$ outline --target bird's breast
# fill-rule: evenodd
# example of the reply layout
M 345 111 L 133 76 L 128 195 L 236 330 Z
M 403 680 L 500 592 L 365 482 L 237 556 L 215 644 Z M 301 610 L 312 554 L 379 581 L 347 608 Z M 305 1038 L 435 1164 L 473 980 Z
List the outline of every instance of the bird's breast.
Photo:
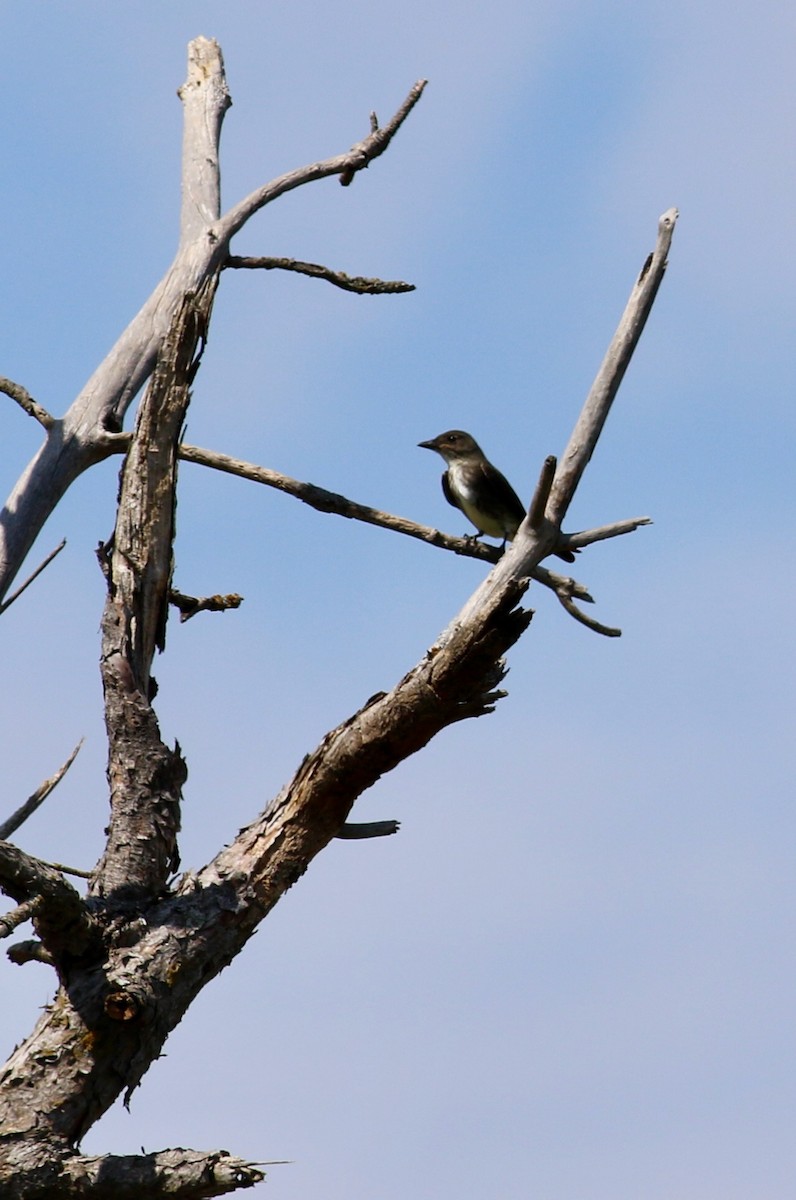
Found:
M 447 470 L 449 484 L 457 499 L 464 503 L 475 504 L 478 498 L 471 480 L 472 471 L 468 470 L 460 462 L 451 462 Z

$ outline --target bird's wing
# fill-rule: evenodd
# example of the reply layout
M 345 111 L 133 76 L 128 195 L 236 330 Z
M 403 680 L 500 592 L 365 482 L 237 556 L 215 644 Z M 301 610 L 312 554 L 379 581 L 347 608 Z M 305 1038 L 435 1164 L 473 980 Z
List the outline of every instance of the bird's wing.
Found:
M 464 511 L 452 490 L 450 484 L 447 470 L 441 475 L 441 482 L 443 493 L 449 504 L 461 511 Z
M 520 523 L 526 515 L 526 508 L 511 485 L 502 473 L 490 463 L 486 462 L 481 466 L 481 472 L 488 481 L 490 490 L 500 506 L 514 513 Z

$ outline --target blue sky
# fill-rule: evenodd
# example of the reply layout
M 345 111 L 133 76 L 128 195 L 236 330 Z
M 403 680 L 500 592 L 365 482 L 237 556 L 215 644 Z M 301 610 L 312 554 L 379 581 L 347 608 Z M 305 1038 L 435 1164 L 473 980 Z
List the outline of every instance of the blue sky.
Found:
M 114 1108 L 85 1142 L 90 1151 L 223 1146 L 244 1156 L 293 1160 L 271 1171 L 267 1195 L 282 1200 L 360 1196 L 572 1200 L 781 1200 L 794 1181 L 793 592 L 793 6 L 497 2 L 470 12 L 448 2 L 400 5 L 70 4 L 6 5 L 2 122 L 4 258 L 0 368 L 56 413 L 64 410 L 168 266 L 177 238 L 182 83 L 187 41 L 201 33 L 221 41 L 233 99 L 221 145 L 224 205 L 288 168 L 345 149 L 366 132 L 371 108 L 386 120 L 418 77 L 430 86 L 390 150 L 347 190 L 330 180 L 281 199 L 242 231 L 236 252 L 289 255 L 419 285 L 412 295 L 362 299 L 301 278 L 225 274 L 189 418 L 188 438 L 459 534 L 465 529 L 438 489 L 439 464 L 415 444 L 453 425 L 469 429 L 525 496 L 545 455 L 561 451 L 665 208 L 681 209 L 668 272 L 646 332 L 570 514 L 569 530 L 648 513 L 654 526 L 584 553 L 576 571 L 599 601 L 595 615 L 625 632 L 609 642 L 574 624 L 547 594 L 532 595 L 537 617 L 510 659 L 509 696 L 492 716 L 448 731 L 360 800 L 358 818 L 399 817 L 401 835 L 378 843 L 332 844 L 266 922 L 241 958 L 201 996 L 126 1111 Z M 420 656 L 478 583 L 484 568 L 393 535 L 315 513 L 276 493 L 185 465 L 180 476 L 176 584 L 188 592 L 241 591 L 240 612 L 172 626 L 157 672 L 163 733 L 180 741 L 188 761 L 183 865 L 200 866 L 271 798 L 321 736 L 375 691 L 392 685 Z M 106 803 L 97 633 L 104 591 L 92 548 L 112 530 L 117 462 L 79 480 L 40 538 L 34 562 L 66 535 L 69 547 L 3 620 L 5 809 L 13 809 L 86 737 L 73 771 L 18 839 L 39 856 L 90 867 L 100 851 Z M 5 1051 L 26 1034 L 53 984 L 45 967 L 1 963 Z M 38 444 L 39 429 L 8 400 L 0 406 L 0 486 L 6 494 Z

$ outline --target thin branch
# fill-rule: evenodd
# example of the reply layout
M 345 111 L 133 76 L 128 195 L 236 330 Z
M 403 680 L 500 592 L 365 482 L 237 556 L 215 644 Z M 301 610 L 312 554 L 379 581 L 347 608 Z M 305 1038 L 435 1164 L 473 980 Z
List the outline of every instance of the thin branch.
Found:
M 219 222 L 218 236 L 225 245 L 253 214 L 267 204 L 290 191 L 309 182 L 339 174 L 341 183 L 346 187 L 353 179 L 355 174 L 366 167 L 387 149 L 390 141 L 421 97 L 427 81 L 421 80 L 416 83 L 390 122 L 383 128 L 374 130 L 363 140 L 344 153 L 288 172 L 252 192 L 224 215 Z
M 632 532 L 641 527 L 653 524 L 652 520 L 647 517 L 638 517 L 640 518 L 627 519 L 599 527 L 566 535 L 562 540 L 562 544 L 573 549 L 579 549 L 602 540 L 606 540 Z
M 571 577 L 565 577 L 549 571 L 540 565 L 532 573 L 535 580 L 542 583 L 559 596 L 564 595 L 570 598 L 576 597 L 582 603 L 595 604 L 593 596 L 589 593 L 585 586 Z
M 235 593 L 224 595 L 214 595 L 206 597 L 193 597 L 173 589 L 169 592 L 169 602 L 180 611 L 180 622 L 185 622 L 201 611 L 209 611 L 218 612 L 239 608 L 243 601 L 243 597 Z
M 265 256 L 256 257 L 248 256 L 230 256 L 224 264 L 227 268 L 246 269 L 285 270 L 325 280 L 344 290 L 360 294 L 391 294 L 415 291 L 415 285 L 400 281 L 387 281 L 376 278 L 350 276 L 342 272 L 332 270 L 322 265 L 289 258 Z
M 0 939 L 7 937 L 20 925 L 33 918 L 41 908 L 43 904 L 42 896 L 36 896 L 20 905 L 0 918 Z
M 64 548 L 67 543 L 65 537 L 46 557 L 34 571 L 16 591 L 3 602 L 0 605 L 0 614 L 10 607 L 23 593 L 29 585 L 33 583 L 34 581 Z
M 24 965 L 30 962 L 39 962 L 54 967 L 53 957 L 45 947 L 37 939 L 30 939 L 8 946 L 7 958 L 15 965 Z
M 46 865 L 63 874 L 70 875 L 88 880 L 93 878 L 94 872 L 90 870 L 86 870 L 69 866 L 61 863 L 44 860 L 42 860 Z
M 626 307 L 560 462 L 549 501 L 547 516 L 553 525 L 559 529 L 598 440 L 614 399 L 641 334 L 663 278 L 678 212 L 676 208 L 671 208 L 659 218 L 656 247 L 645 263 L 632 291 Z
M 37 420 L 45 430 L 51 429 L 55 423 L 55 418 L 42 406 L 35 401 L 24 387 L 5 377 L 0 377 L 0 390 L 12 399 L 30 416 Z
M 621 637 L 621 629 L 607 626 L 597 621 L 593 618 L 582 612 L 564 592 L 558 592 L 558 597 L 560 602 L 565 609 L 575 620 L 594 631 L 605 636 L 613 638 Z
M 542 522 L 553 481 L 557 464 L 556 457 L 551 455 L 545 459 L 540 474 L 528 511 L 528 518 L 532 529 L 539 529 Z
M 86 1200 L 130 1200 L 134 1197 L 146 1196 L 147 1200 L 166 1200 L 178 1197 L 187 1200 L 222 1196 L 239 1189 L 252 1187 L 265 1179 L 265 1174 L 256 1164 L 230 1155 L 222 1150 L 204 1152 L 179 1148 L 138 1155 L 73 1156 L 64 1159 L 62 1171 L 69 1179 L 73 1190 L 68 1194 L 84 1196 Z
M 32 794 L 26 802 L 22 805 L 4 822 L 0 826 L 0 840 L 6 840 L 33 814 L 62 779 L 73 763 L 83 744 L 82 737 L 63 765 Z
M 79 893 L 62 875 L 47 864 L 6 841 L 0 841 L 0 888 L 20 904 L 36 899 L 37 903 L 34 921 L 36 932 L 57 964 L 66 954 L 73 961 L 85 955 L 95 955 L 102 947 L 101 929 L 87 908 Z
M 183 443 L 179 448 L 179 457 L 185 461 L 234 475 L 273 488 L 300 500 L 316 510 L 360 521 L 406 535 L 463 556 L 494 564 L 501 558 L 502 548 L 475 541 L 472 537 L 457 537 L 393 514 L 360 504 L 341 495 L 315 485 L 297 480 L 280 472 L 228 456 L 222 453 L 208 450 Z M 539 565 L 532 571 L 533 579 L 554 591 L 573 582 Z M 591 597 L 582 585 L 576 585 L 574 593 L 581 600 L 590 601 Z M 568 540 L 564 537 L 561 544 L 566 546 Z
M 395 819 L 364 823 L 346 822 L 336 834 L 336 838 L 342 840 L 353 840 L 368 839 L 393 835 L 399 831 L 400 823 Z
M 397 112 L 384 128 L 380 127 L 375 112 L 370 112 L 370 135 L 351 149 L 350 153 L 352 161 L 340 176 L 340 185 L 349 186 L 356 172 L 366 167 L 372 161 L 386 150 L 392 138 L 420 98 L 428 80 L 421 80 L 416 83 Z

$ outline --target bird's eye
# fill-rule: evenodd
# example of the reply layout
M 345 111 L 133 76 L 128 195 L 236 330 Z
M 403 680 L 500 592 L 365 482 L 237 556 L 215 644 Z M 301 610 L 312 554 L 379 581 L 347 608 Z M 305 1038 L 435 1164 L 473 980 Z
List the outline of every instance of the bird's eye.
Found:
M 455 443 L 457 439 L 455 434 L 452 433 L 448 435 L 447 440 L 450 443 Z

